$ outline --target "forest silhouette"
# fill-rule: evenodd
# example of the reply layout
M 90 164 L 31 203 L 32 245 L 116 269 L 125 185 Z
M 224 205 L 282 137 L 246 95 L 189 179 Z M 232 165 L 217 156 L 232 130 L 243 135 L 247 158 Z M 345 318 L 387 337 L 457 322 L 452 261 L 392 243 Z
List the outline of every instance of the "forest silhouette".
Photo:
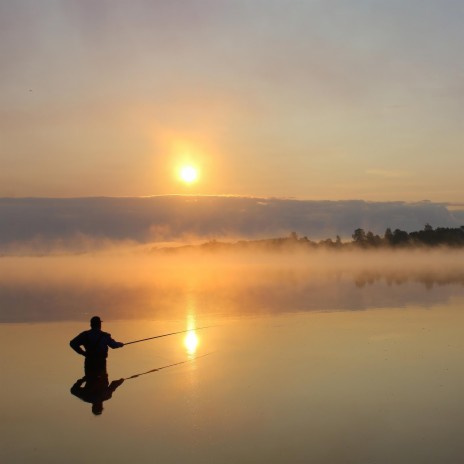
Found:
M 213 239 L 200 245 L 188 245 L 165 249 L 164 251 L 171 252 L 194 248 L 212 252 L 217 251 L 259 249 L 266 251 L 296 249 L 338 249 L 342 250 L 357 249 L 390 249 L 397 248 L 402 249 L 446 247 L 451 248 L 464 248 L 464 226 L 453 228 L 441 227 L 433 228 L 430 224 L 426 224 L 422 230 L 410 232 L 399 229 L 392 230 L 388 227 L 383 236 L 358 228 L 354 231 L 349 241 L 343 240 L 338 234 L 335 239 L 329 238 L 316 241 L 312 240 L 306 236 L 299 236 L 295 231 L 284 237 L 255 240 L 242 240 L 234 242 L 224 242 Z

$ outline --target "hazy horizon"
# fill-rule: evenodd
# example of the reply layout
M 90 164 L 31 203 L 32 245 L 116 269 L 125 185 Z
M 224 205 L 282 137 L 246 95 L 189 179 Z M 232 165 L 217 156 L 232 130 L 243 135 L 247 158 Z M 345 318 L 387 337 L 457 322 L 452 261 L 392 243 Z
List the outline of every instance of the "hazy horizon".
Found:
M 0 217 L 3 225 L 0 229 L 0 252 L 11 253 L 25 251 L 43 253 L 59 250 L 83 251 L 124 244 L 143 244 L 196 243 L 213 239 L 220 240 L 231 240 L 272 238 L 286 236 L 293 232 L 313 240 L 340 237 L 350 239 L 354 229 L 361 228 L 383 235 L 387 228 L 411 231 L 423 229 L 426 223 L 434 227 L 461 227 L 464 223 L 464 211 L 449 206 L 443 203 L 423 202 L 414 203 L 400 202 L 330 201 L 306 201 L 302 200 L 237 196 L 188 196 L 177 195 L 136 198 L 132 197 L 48 198 L 0 198 Z

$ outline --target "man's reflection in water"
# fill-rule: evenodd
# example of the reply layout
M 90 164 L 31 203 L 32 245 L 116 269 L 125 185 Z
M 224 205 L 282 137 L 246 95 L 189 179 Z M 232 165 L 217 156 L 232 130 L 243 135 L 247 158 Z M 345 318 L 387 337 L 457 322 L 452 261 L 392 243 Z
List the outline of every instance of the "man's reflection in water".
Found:
M 86 358 L 85 369 L 85 376 L 82 378 L 77 380 L 71 388 L 71 393 L 81 399 L 81 400 L 92 404 L 92 412 L 96 415 L 101 415 L 103 411 L 103 402 L 109 400 L 112 396 L 113 392 L 124 382 L 124 379 L 120 379 L 109 383 L 106 365 L 106 359 L 95 362 L 89 362 Z

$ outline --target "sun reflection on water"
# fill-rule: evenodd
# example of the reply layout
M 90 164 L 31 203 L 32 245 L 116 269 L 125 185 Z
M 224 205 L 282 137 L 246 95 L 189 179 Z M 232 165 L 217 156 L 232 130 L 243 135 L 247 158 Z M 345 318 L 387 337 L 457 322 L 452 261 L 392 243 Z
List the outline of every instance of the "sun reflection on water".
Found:
M 199 343 L 199 339 L 195 330 L 197 325 L 195 315 L 194 309 L 194 305 L 190 301 L 189 310 L 187 317 L 187 328 L 188 332 L 184 338 L 184 345 L 186 349 L 187 353 L 190 358 L 193 358 L 196 354 Z
M 195 355 L 199 344 L 199 340 L 197 335 L 195 331 L 193 330 L 189 332 L 188 332 L 184 339 L 184 344 L 186 348 L 188 355 L 191 356 Z

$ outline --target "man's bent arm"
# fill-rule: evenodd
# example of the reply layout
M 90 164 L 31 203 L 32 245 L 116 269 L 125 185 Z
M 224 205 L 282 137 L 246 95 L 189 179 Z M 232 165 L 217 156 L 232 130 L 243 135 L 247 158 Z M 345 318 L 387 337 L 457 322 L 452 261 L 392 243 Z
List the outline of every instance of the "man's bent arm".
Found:
M 81 344 L 80 337 L 78 334 L 78 336 L 71 340 L 69 344 L 70 344 L 70 346 L 74 351 L 83 356 L 86 356 L 86 352 L 81 348 Z

